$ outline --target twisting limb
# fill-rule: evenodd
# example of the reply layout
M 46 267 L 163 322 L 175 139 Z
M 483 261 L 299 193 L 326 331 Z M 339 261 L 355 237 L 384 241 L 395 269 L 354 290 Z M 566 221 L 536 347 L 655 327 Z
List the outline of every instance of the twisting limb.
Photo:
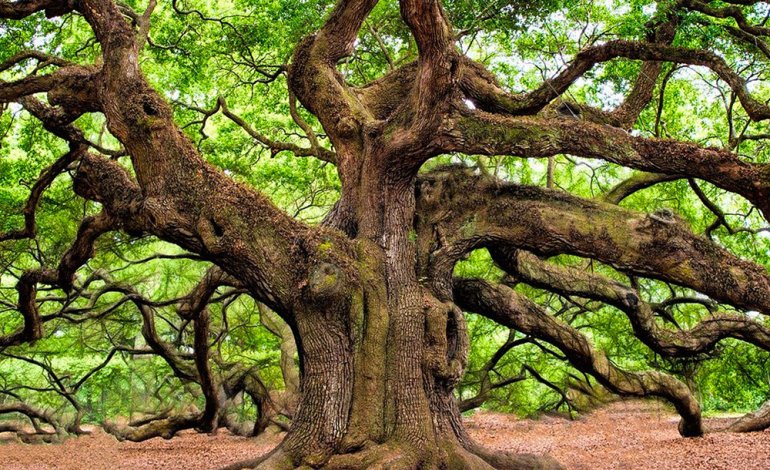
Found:
M 654 351 L 668 357 L 686 357 L 709 352 L 721 340 L 729 337 L 739 339 L 770 352 L 770 328 L 739 313 L 722 313 L 712 314 L 701 320 L 691 329 L 673 331 L 660 326 L 655 320 L 655 311 L 653 306 L 643 300 L 637 290 L 599 274 L 561 266 L 546 262 L 529 253 L 519 251 L 509 256 L 497 254 L 496 259 L 518 279 L 531 285 L 564 295 L 574 295 L 600 301 L 617 308 L 627 315 L 637 337 Z
M 658 173 L 636 172 L 635 174 L 619 183 L 601 197 L 603 201 L 613 204 L 620 204 L 624 199 L 637 192 L 650 187 L 656 184 L 666 182 L 677 180 L 682 178 L 681 176 Z
M 221 400 L 218 391 L 218 385 L 213 376 L 210 361 L 209 332 L 210 332 L 210 314 L 208 309 L 204 309 L 198 313 L 194 319 L 194 337 L 195 363 L 197 370 L 201 389 L 205 399 L 205 407 L 199 418 L 197 427 L 206 432 L 213 432 L 218 428 L 219 412 L 221 404 Z
M 600 45 L 591 46 L 580 51 L 575 58 L 560 74 L 544 83 L 536 90 L 519 95 L 512 95 L 502 90 L 483 96 L 473 96 L 480 104 L 479 109 L 500 112 L 512 115 L 531 115 L 537 113 L 562 94 L 577 80 L 597 64 L 618 58 L 623 58 L 647 61 L 666 61 L 709 68 L 731 87 L 751 119 L 755 121 L 770 119 L 770 107 L 750 94 L 746 86 L 745 80 L 739 75 L 719 56 L 709 51 L 669 46 L 660 44 L 621 40 L 613 40 Z
M 61 259 L 57 270 L 58 274 L 57 284 L 67 293 L 72 289 L 73 281 L 76 271 L 86 263 L 94 254 L 94 245 L 97 239 L 102 235 L 108 232 L 116 230 L 119 226 L 115 218 L 105 211 L 95 216 L 90 216 L 83 219 L 80 224 L 76 238 L 72 245 L 67 251 Z
M 661 74 L 665 62 L 654 60 L 643 62 L 632 87 L 626 95 L 622 103 L 613 110 L 605 111 L 585 104 L 565 101 L 561 98 L 558 106 L 553 105 L 545 108 L 541 114 L 548 115 L 562 115 L 576 117 L 585 120 L 620 128 L 626 130 L 633 128 L 640 115 L 652 99 L 657 81 Z M 647 35 L 647 42 L 654 45 L 670 46 L 674 39 L 678 23 L 676 12 L 667 12 L 665 21 L 658 25 L 647 24 L 650 29 Z M 566 90 L 566 86 L 562 91 L 552 89 L 554 96 L 561 96 Z M 541 86 L 541 90 L 548 87 L 550 82 L 546 82 Z M 496 91 L 494 95 L 501 96 L 501 91 Z M 497 111 L 506 112 L 505 107 Z M 577 64 L 570 64 L 568 68 Z
M 206 404 L 202 411 L 195 410 L 178 413 L 167 411 L 140 422 L 122 426 L 111 423 L 105 423 L 106 430 L 120 439 L 138 442 L 156 437 L 171 438 L 181 430 L 195 428 L 204 432 L 214 433 L 221 425 L 241 432 L 227 417 L 228 402 L 241 393 L 249 395 L 258 409 L 258 417 L 250 434 L 255 435 L 265 430 L 275 415 L 284 411 L 276 406 L 260 377 L 257 368 L 222 362 L 220 358 L 212 357 L 211 346 L 220 339 L 211 340 L 209 303 L 214 301 L 212 296 L 218 287 L 225 285 L 240 285 L 237 281 L 217 267 L 212 267 L 189 294 L 175 301 L 177 314 L 184 321 L 193 320 L 193 366 L 188 359 L 177 353 L 173 345 L 162 340 L 155 329 L 154 313 L 149 307 L 150 302 L 142 297 L 130 286 L 123 287 L 140 310 L 143 318 L 143 335 L 152 352 L 162 357 L 181 380 L 197 384 L 200 388 Z M 220 378 L 212 369 L 212 361 L 217 363 L 223 373 Z
M 74 65 L 73 63 L 59 57 L 34 50 L 26 50 L 16 54 L 0 64 L 0 73 L 8 70 L 14 66 L 31 59 L 35 60 L 39 63 L 38 68 L 48 65 L 55 65 L 61 67 L 65 67 Z
M 214 266 L 209 269 L 192 291 L 186 296 L 177 309 L 177 313 L 184 319 L 193 319 L 203 312 L 212 297 L 219 288 L 224 286 L 237 287 L 242 287 L 241 283 L 235 278 L 221 270 L 221 268 Z
M 481 376 L 478 392 L 471 398 L 464 399 L 458 403 L 460 411 L 464 412 L 481 406 L 489 397 L 492 391 L 527 379 L 523 369 L 519 374 L 493 383 L 490 377 L 491 373 L 503 357 L 512 349 L 519 345 L 529 343 L 529 338 L 515 339 L 515 330 L 510 330 L 508 340 L 500 347 L 476 374 Z
M 652 99 L 655 86 L 663 68 L 663 61 L 647 61 L 642 64 L 633 86 L 621 104 L 617 108 L 610 112 L 610 122 L 624 129 L 629 129 L 633 127 L 642 112 Z M 662 24 L 655 27 L 653 31 L 648 35 L 648 41 L 652 43 L 670 46 L 674 39 L 677 25 L 676 14 L 668 14 L 671 18 Z
M 529 299 L 502 285 L 495 286 L 482 280 L 457 279 L 453 282 L 455 299 L 463 309 L 481 314 L 501 324 L 545 341 L 558 347 L 567 357 L 572 365 L 580 371 L 591 374 L 603 385 L 615 393 L 630 396 L 656 396 L 670 401 L 676 408 L 682 418 L 679 425 L 680 434 L 686 437 L 700 436 L 703 432 L 700 406 L 686 386 L 671 376 L 657 371 L 640 372 L 634 373 L 625 371 L 615 366 L 603 352 L 595 350 L 586 337 L 570 326 L 555 318 Z
M 730 6 L 719 8 L 713 7 L 699 0 L 678 0 L 678 4 L 691 10 L 699 12 L 714 18 L 731 18 L 735 20 L 741 31 L 757 36 L 770 36 L 770 28 L 758 25 L 749 24 L 741 8 L 734 6 Z
M 132 158 L 136 181 L 118 166 L 89 156 L 79 166 L 77 178 L 82 196 L 102 202 L 126 224 L 136 224 L 138 228 L 213 260 L 231 274 L 250 272 L 244 284 L 249 290 L 283 312 L 291 312 L 294 299 L 293 289 L 307 273 L 305 243 L 321 243 L 308 235 L 314 230 L 292 219 L 274 206 L 267 198 L 250 188 L 235 182 L 206 162 L 173 121 L 170 107 L 146 81 L 140 72 L 134 32 L 110 0 L 84 0 L 78 5 L 104 48 L 100 100 L 124 105 L 105 108 L 108 129 L 125 145 Z M 130 192 L 135 203 L 127 205 L 124 197 Z M 110 179 L 113 184 L 104 185 L 102 176 Z M 248 229 L 257 223 L 259 230 Z M 252 250 L 260 246 L 259 254 Z
M 310 148 L 304 148 L 292 143 L 275 141 L 258 132 L 243 119 L 228 108 L 225 98 L 220 96 L 217 103 L 217 108 L 221 107 L 223 114 L 244 130 L 248 134 L 263 145 L 270 149 L 271 154 L 275 155 L 283 151 L 288 151 L 298 157 L 313 156 L 323 161 L 334 163 L 336 162 L 336 153 L 319 146 L 311 129 L 308 127 L 304 129 L 307 134 L 311 144 Z
M 56 284 L 56 275 L 54 271 L 44 269 L 27 271 L 21 276 L 16 286 L 18 293 L 18 301 L 17 308 L 23 318 L 24 324 L 13 333 L 6 335 L 0 336 L 0 348 L 22 344 L 36 341 L 42 337 L 42 321 L 40 316 L 36 299 L 37 289 L 37 284 L 41 282 L 52 284 Z
M 38 440 L 49 441 L 55 441 L 65 434 L 65 430 L 58 420 L 46 411 L 35 408 L 24 403 L 16 402 L 14 403 L 0 403 L 0 415 L 4 414 L 17 413 L 26 416 L 33 425 L 35 432 L 29 433 L 22 428 L 9 423 L 4 423 L 0 424 L 0 432 L 15 432 L 20 439 L 29 442 L 34 442 Z M 53 432 L 46 431 L 39 425 L 39 421 L 53 427 Z
M 412 91 L 415 96 L 408 105 L 416 108 L 409 112 L 414 114 L 409 127 L 414 139 L 424 139 L 437 128 L 442 112 L 449 103 L 451 89 L 458 77 L 459 61 L 454 45 L 454 36 L 440 0 L 402 0 L 400 4 L 402 17 L 409 27 L 416 42 L 419 56 L 415 81 Z
M 125 149 L 114 150 L 103 147 L 87 140 L 82 131 L 73 125 L 72 121 L 80 115 L 79 112 L 72 112 L 68 111 L 64 108 L 55 108 L 44 104 L 32 96 L 25 96 L 18 101 L 23 107 L 27 111 L 41 122 L 44 128 L 53 134 L 70 143 L 71 146 L 82 144 L 87 145 L 102 154 L 112 157 L 126 156 Z
M 67 167 L 84 153 L 85 149 L 84 145 L 75 145 L 64 155 L 58 158 L 53 164 L 43 171 L 38 179 L 32 187 L 31 191 L 23 210 L 24 222 L 24 228 L 2 233 L 0 233 L 0 242 L 8 240 L 15 240 L 29 238 L 33 238 L 36 234 L 36 221 L 35 214 L 41 195 L 53 182 L 55 178 L 65 171 Z

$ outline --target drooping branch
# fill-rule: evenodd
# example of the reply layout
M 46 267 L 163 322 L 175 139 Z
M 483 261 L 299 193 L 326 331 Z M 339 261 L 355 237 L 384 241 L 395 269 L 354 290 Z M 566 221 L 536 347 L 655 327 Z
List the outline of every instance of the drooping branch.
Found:
M 30 434 L 26 432 L 21 428 L 8 423 L 3 423 L 0 427 L 0 432 L 15 432 L 24 441 L 35 442 L 38 438 L 47 441 L 56 440 L 64 434 L 64 429 L 57 419 L 48 412 L 20 402 L 12 403 L 0 403 L 0 415 L 15 413 L 23 415 L 27 417 L 35 428 L 35 432 Z M 40 426 L 39 422 L 45 423 L 53 428 L 53 432 L 47 432 Z
M 305 129 L 311 132 L 308 136 L 311 142 L 311 146 L 307 148 L 288 142 L 282 142 L 271 139 L 267 136 L 257 131 L 242 118 L 230 110 L 227 105 L 225 98 L 220 96 L 213 112 L 215 112 L 221 107 L 222 113 L 245 131 L 250 136 L 268 148 L 273 155 L 283 151 L 288 151 L 298 157 L 313 156 L 323 161 L 334 163 L 336 162 L 336 153 L 319 146 L 312 133 L 312 129 Z
M 73 125 L 72 121 L 80 115 L 79 111 L 73 112 L 61 107 L 55 108 L 44 104 L 32 96 L 25 96 L 18 101 L 23 107 L 29 113 L 40 121 L 45 129 L 54 135 L 68 142 L 72 145 L 82 144 L 87 145 L 102 154 L 114 157 L 126 156 L 125 149 L 114 150 L 103 147 L 86 139 L 82 131 Z
M 515 339 L 515 330 L 510 330 L 508 340 L 499 348 L 495 352 L 490 358 L 476 374 L 480 375 L 480 380 L 478 392 L 472 397 L 461 400 L 458 404 L 460 411 L 464 412 L 478 407 L 487 401 L 493 390 L 507 386 L 527 379 L 524 369 L 519 374 L 494 382 L 490 378 L 491 373 L 506 354 L 516 347 L 529 342 L 529 338 Z
M 185 298 L 178 307 L 177 312 L 182 319 L 193 319 L 203 312 L 211 298 L 218 289 L 223 286 L 242 287 L 241 283 L 236 279 L 223 271 L 218 267 L 214 266 L 207 271 L 201 280 L 190 293 Z
M 703 432 L 700 407 L 688 388 L 682 383 L 669 375 L 656 371 L 639 372 L 635 373 L 625 371 L 615 366 L 603 352 L 595 350 L 586 337 L 575 329 L 554 317 L 529 299 L 502 285 L 495 286 L 481 280 L 455 279 L 453 284 L 455 300 L 463 309 L 481 314 L 501 324 L 545 341 L 558 347 L 567 357 L 572 365 L 580 371 L 591 374 L 603 385 L 615 393 L 630 396 L 656 396 L 670 401 L 676 408 L 682 418 L 679 425 L 679 432 L 686 437 L 700 436 Z
M 79 435 L 89 433 L 81 428 L 81 421 L 85 412 L 85 408 L 77 398 L 77 394 L 80 389 L 89 379 L 107 366 L 115 355 L 120 350 L 117 348 L 112 348 L 106 355 L 103 361 L 84 374 L 79 380 L 69 380 L 70 376 L 62 376 L 56 372 L 50 363 L 35 359 L 31 357 L 21 356 L 3 352 L 3 356 L 26 362 L 40 368 L 44 371 L 52 388 L 46 390 L 55 392 L 68 402 L 75 411 L 75 415 L 71 422 L 66 425 L 67 432 Z M 55 426 L 58 435 L 64 431 L 59 429 L 59 424 L 51 421 L 53 418 L 44 413 L 45 421 Z
M 717 342 L 728 337 L 742 340 L 765 350 L 770 350 L 770 328 L 739 313 L 722 313 L 712 314 L 701 320 L 690 329 L 673 331 L 659 325 L 655 320 L 655 307 L 642 299 L 637 290 L 600 274 L 559 266 L 542 260 L 531 254 L 520 251 L 506 257 L 501 252 L 495 256 L 516 278 L 531 285 L 564 295 L 574 295 L 600 301 L 617 308 L 627 315 L 637 337 L 654 351 L 667 357 L 685 357 L 709 352 Z
M 55 65 L 61 67 L 73 66 L 74 64 L 57 56 L 51 55 L 35 50 L 24 50 L 12 56 L 4 62 L 0 64 L 0 72 L 3 72 L 12 68 L 12 67 L 31 59 L 38 62 L 36 69 L 39 69 L 49 65 Z

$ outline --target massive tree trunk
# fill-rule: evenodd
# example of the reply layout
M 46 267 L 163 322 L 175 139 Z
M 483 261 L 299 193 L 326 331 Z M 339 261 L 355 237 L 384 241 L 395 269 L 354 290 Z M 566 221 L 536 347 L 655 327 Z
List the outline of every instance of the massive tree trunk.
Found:
M 647 43 L 612 42 L 586 49 L 561 75 L 530 94 L 512 95 L 503 91 L 489 72 L 457 51 L 454 33 L 438 0 L 401 0 L 401 14 L 417 42 L 418 59 L 361 88 L 348 85 L 335 66 L 352 51 L 359 30 L 376 0 L 340 0 L 321 30 L 299 43 L 287 73 L 290 92 L 319 120 L 335 149 L 285 147 L 335 163 L 342 183 L 342 197 L 321 226 L 311 227 L 288 217 L 257 191 L 236 182 L 206 162 L 171 118 L 171 109 L 142 76 L 138 58 L 155 1 L 133 29 L 112 0 L 0 2 L 0 15 L 15 19 L 43 9 L 53 16 L 77 9 L 91 25 L 103 51 L 103 61 L 90 67 L 61 63 L 58 72 L 0 85 L 0 100 L 17 99 L 52 132 L 70 142 L 73 150 L 59 162 L 53 174 L 79 158 L 74 187 L 79 196 L 102 204 L 102 215 L 84 220 L 78 238 L 57 269 L 31 272 L 19 281 L 19 308 L 26 326 L 0 340 L 1 346 L 39 339 L 42 322 L 34 298 L 38 282 L 71 289 L 75 271 L 92 255 L 94 239 L 111 230 L 152 234 L 195 253 L 219 267 L 206 277 L 183 315 L 196 323 L 197 371 L 178 372 L 200 382 L 208 402 L 205 413 L 185 418 L 184 424 L 208 430 L 216 426 L 216 388 L 207 365 L 207 300 L 218 285 L 237 285 L 278 314 L 292 330 L 300 360 L 299 404 L 284 442 L 266 458 L 250 463 L 261 468 L 559 468 L 549 457 L 493 453 L 475 444 L 465 431 L 453 390 L 465 371 L 469 344 L 462 307 L 557 346 L 575 366 L 618 394 L 661 397 L 673 403 L 682 416 L 680 431 L 685 437 L 703 434 L 699 405 L 685 385 L 665 373 L 633 373 L 620 370 L 581 333 L 506 287 L 452 277 L 456 262 L 474 249 L 488 248 L 498 266 L 522 282 L 606 302 L 627 314 L 639 338 L 661 354 L 687 356 L 707 350 L 723 337 L 735 337 L 768 349 L 770 334 L 764 325 L 729 313 L 693 330 L 673 333 L 660 329 L 636 289 L 606 278 L 557 268 L 540 258 L 565 253 L 595 259 L 628 274 L 659 279 L 699 291 L 720 302 L 770 313 L 770 280 L 766 271 L 695 235 L 673 214 L 641 214 L 604 202 L 582 200 L 559 191 L 512 185 L 464 168 L 440 169 L 418 176 L 422 163 L 442 153 L 457 152 L 542 158 L 566 152 L 667 175 L 652 182 L 695 176 L 742 195 L 768 214 L 768 166 L 740 161 L 732 152 L 633 136 L 625 132 L 648 102 L 663 60 L 710 66 L 733 87 L 753 119 L 767 119 L 767 107 L 748 95 L 741 79 L 716 56 L 670 47 L 676 27 L 675 15 L 654 28 Z M 648 60 L 626 103 L 613 112 L 576 107 L 584 120 L 565 119 L 547 105 L 593 65 L 617 57 Z M 87 111 L 104 113 L 110 131 L 126 147 L 134 175 L 112 160 L 85 152 L 90 144 L 70 122 Z M 43 106 L 30 95 L 47 91 L 56 110 Z M 174 357 L 148 332 L 150 340 L 174 368 Z M 6 238 L 23 237 L 34 231 L 34 224 Z M 219 99 L 224 114 L 238 120 Z

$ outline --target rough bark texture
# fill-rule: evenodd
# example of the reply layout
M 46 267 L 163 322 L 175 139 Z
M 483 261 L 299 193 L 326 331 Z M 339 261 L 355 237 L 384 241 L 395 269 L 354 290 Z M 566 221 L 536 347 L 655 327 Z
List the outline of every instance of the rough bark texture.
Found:
M 769 215 L 770 175 L 767 165 L 744 162 L 731 152 L 680 142 L 638 138 L 627 133 L 651 98 L 663 60 L 709 67 L 731 86 L 752 120 L 768 119 L 768 107 L 750 95 L 739 75 L 715 54 L 672 47 L 676 20 L 654 25 L 646 42 L 613 41 L 583 50 L 563 73 L 530 94 L 512 95 L 501 89 L 492 74 L 460 53 L 440 0 L 401 0 L 401 14 L 418 45 L 418 59 L 361 88 L 349 86 L 335 65 L 351 53 L 360 28 L 377 0 L 340 0 L 321 30 L 299 42 L 288 70 L 289 91 L 320 121 L 335 150 L 283 146 L 265 139 L 218 100 L 217 108 L 266 145 L 335 163 L 342 182 L 342 197 L 321 226 L 310 227 L 287 216 L 256 190 L 235 182 L 207 162 L 171 118 L 172 110 L 143 77 L 138 59 L 147 25 L 135 31 L 112 0 L 81 0 L 77 2 L 0 2 L 0 18 L 21 18 L 41 9 L 51 16 L 77 10 L 91 26 L 103 52 L 99 65 L 61 64 L 55 73 L 0 84 L 0 101 L 19 100 L 55 134 L 71 142 L 72 150 L 44 174 L 32 193 L 24 229 L 2 236 L 11 239 L 34 235 L 34 209 L 40 193 L 71 161 L 78 160 L 75 193 L 103 205 L 102 216 L 84 221 L 76 241 L 57 269 L 29 272 L 19 281 L 19 310 L 25 321 L 23 329 L 0 339 L 0 347 L 39 340 L 43 323 L 35 303 L 35 285 L 43 283 L 71 289 L 75 272 L 92 254 L 95 238 L 110 230 L 152 234 L 217 265 L 179 307 L 180 316 L 195 323 L 194 368 L 180 359 L 154 332 L 152 310 L 137 300 L 147 343 L 181 378 L 198 384 L 206 400 L 205 410 L 180 416 L 164 416 L 114 432 L 131 441 L 171 435 L 183 428 L 217 429 L 227 399 L 244 390 L 260 405 L 259 429 L 267 425 L 270 398 L 253 371 L 239 369 L 229 377 L 214 377 L 209 364 L 207 302 L 219 286 L 236 286 L 275 312 L 288 327 L 266 314 L 262 321 L 282 339 L 284 375 L 288 391 L 299 396 L 287 438 L 269 457 L 248 464 L 262 468 L 560 468 L 548 457 L 499 454 L 480 448 L 465 433 L 453 391 L 467 367 L 468 341 L 463 308 L 557 346 L 575 366 L 618 394 L 660 397 L 673 403 L 682 416 L 681 435 L 701 435 L 700 406 L 683 383 L 661 372 L 623 372 L 581 334 L 510 288 L 478 280 L 452 279 L 455 263 L 474 249 L 489 248 L 501 268 L 527 282 L 556 292 L 600 300 L 628 314 L 636 334 L 655 351 L 672 356 L 697 355 L 725 337 L 739 338 L 766 349 L 770 343 L 768 328 L 738 313 L 721 314 L 689 331 L 670 332 L 656 325 L 651 308 L 634 289 L 596 275 L 554 267 L 526 252 L 547 256 L 568 253 L 601 261 L 625 273 L 658 279 L 691 288 L 734 307 L 770 313 L 770 278 L 763 267 L 740 259 L 691 231 L 672 213 L 641 214 L 610 204 L 643 187 L 677 178 L 698 178 L 743 196 Z M 443 168 L 418 176 L 421 165 L 432 157 L 450 152 L 543 158 L 563 153 L 606 160 L 657 175 L 639 177 L 605 198 L 609 202 L 587 201 L 556 190 L 511 185 L 463 168 Z M 617 58 L 647 60 L 625 103 L 611 113 L 574 106 L 586 120 L 564 119 L 548 105 L 595 64 Z M 130 155 L 135 177 L 111 159 L 86 151 L 91 146 L 70 123 L 80 114 L 99 111 L 106 116 L 108 128 Z M 29 96 L 46 91 L 54 108 L 45 107 Z M 301 375 L 292 372 L 295 341 Z

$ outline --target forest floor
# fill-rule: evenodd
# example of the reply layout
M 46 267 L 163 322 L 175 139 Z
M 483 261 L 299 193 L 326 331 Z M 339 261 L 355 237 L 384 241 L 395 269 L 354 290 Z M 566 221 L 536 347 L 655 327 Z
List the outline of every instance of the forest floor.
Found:
M 770 432 L 743 434 L 713 432 L 702 438 L 684 440 L 676 432 L 678 417 L 667 408 L 652 402 L 631 401 L 614 403 L 574 421 L 553 417 L 544 417 L 537 420 L 520 419 L 506 414 L 479 412 L 466 420 L 471 435 L 489 447 L 506 450 L 539 454 L 549 453 L 573 470 L 622 469 L 626 470 L 683 469 L 770 470 Z M 0 469 L 27 470 L 113 470 L 117 468 L 127 468 L 139 470 L 162 469 L 208 470 L 257 456 L 270 450 L 281 438 L 277 435 L 268 435 L 253 439 L 235 437 L 224 431 L 213 437 L 185 431 L 172 440 L 154 439 L 141 443 L 120 442 L 98 430 L 92 434 L 53 445 L 27 445 L 14 442 L 8 434 L 0 434 Z M 725 418 L 706 419 L 707 429 L 719 429 L 731 421 Z

